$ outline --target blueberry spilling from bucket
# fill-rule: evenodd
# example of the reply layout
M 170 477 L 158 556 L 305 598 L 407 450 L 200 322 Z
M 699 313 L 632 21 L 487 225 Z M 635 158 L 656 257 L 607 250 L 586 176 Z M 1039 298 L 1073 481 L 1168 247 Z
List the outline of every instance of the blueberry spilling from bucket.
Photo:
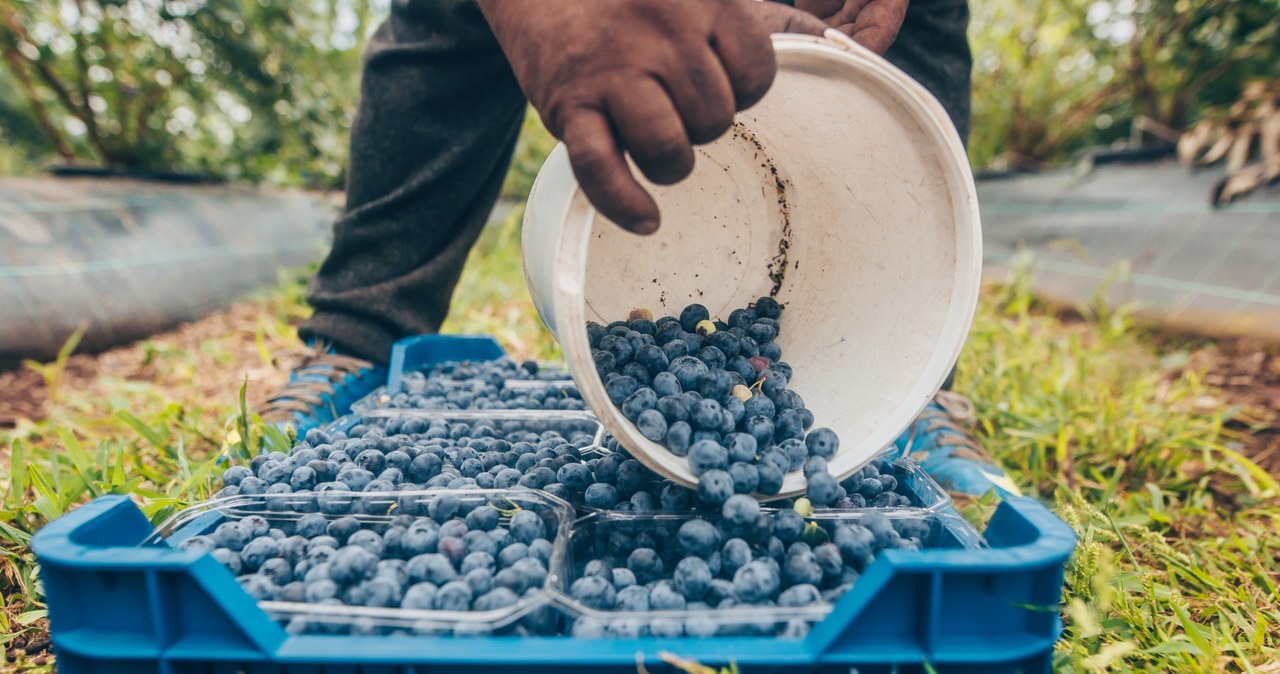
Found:
M 749 307 L 732 311 L 725 320 L 714 319 L 702 304 L 690 304 L 678 315 L 654 319 L 648 310 L 634 310 L 627 320 L 604 325 L 588 323 L 587 330 L 594 361 L 609 398 L 645 437 L 688 461 L 690 470 L 698 479 L 697 499 L 705 506 L 719 507 L 735 494 L 777 495 L 788 472 L 804 471 L 809 501 L 820 506 L 850 505 L 855 495 L 865 502 L 888 492 L 878 505 L 899 505 L 892 488 L 872 495 L 852 492 L 831 475 L 826 464 L 839 450 L 839 439 L 829 427 L 812 428 L 815 420 L 799 394 L 787 387 L 794 373 L 777 344 L 783 307 L 771 297 L 762 297 Z

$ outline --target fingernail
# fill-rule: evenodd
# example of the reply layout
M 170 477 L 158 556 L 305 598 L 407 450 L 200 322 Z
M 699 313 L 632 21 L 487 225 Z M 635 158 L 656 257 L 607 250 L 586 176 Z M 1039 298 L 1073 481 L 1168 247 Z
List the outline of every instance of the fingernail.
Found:
M 657 231 L 659 227 L 659 223 L 657 220 L 649 219 L 645 219 L 636 222 L 631 230 L 635 233 L 643 235 L 648 235 Z

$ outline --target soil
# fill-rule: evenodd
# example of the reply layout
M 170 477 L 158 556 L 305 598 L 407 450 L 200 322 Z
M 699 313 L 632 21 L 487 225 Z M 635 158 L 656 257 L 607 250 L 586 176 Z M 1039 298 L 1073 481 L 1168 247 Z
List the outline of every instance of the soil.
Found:
M 1242 452 L 1271 475 L 1280 475 L 1280 347 L 1247 340 L 1234 340 L 1209 344 L 1192 352 L 1186 369 L 1205 373 L 1204 381 L 1220 390 L 1218 399 L 1199 401 L 1199 406 L 1211 408 L 1225 406 L 1241 408 L 1226 425 L 1233 432 Z
M 69 358 L 56 384 L 60 389 L 91 393 L 106 390 L 102 378 L 148 382 L 169 392 L 177 403 L 197 403 L 207 410 L 213 402 L 226 403 L 229 392 L 235 392 L 248 379 L 247 397 L 250 408 L 286 381 L 289 362 L 264 363 L 256 338 L 263 321 L 263 307 L 246 301 L 141 342 L 117 347 L 98 354 L 78 354 Z M 43 376 L 33 368 L 25 366 L 18 369 L 0 372 L 0 429 L 11 428 L 25 420 L 40 420 L 49 413 L 49 389 Z M 163 356 L 165 352 L 183 354 L 178 363 Z M 206 347 L 216 343 L 216 353 Z M 275 344 L 268 344 L 268 350 L 274 350 Z

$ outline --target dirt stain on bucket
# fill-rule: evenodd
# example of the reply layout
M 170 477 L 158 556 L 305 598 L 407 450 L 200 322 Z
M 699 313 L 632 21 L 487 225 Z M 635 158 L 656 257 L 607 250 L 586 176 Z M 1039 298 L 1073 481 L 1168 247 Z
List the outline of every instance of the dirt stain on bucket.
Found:
M 777 296 L 785 279 L 792 233 L 790 215 L 790 204 L 787 196 L 788 182 L 782 178 L 773 162 L 760 142 L 751 131 L 739 122 L 734 122 L 733 133 L 735 138 L 741 138 L 754 146 L 757 150 L 756 157 L 762 160 L 761 166 L 768 172 L 773 181 L 780 213 L 782 217 L 782 233 L 777 244 L 778 251 L 771 259 L 767 266 L 769 278 L 774 282 L 769 293 L 770 298 Z

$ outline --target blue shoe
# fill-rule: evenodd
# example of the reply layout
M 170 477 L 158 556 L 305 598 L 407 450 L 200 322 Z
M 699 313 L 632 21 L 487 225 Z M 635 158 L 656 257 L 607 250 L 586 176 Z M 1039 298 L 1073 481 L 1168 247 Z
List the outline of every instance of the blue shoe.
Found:
M 387 369 L 365 360 L 339 353 L 330 346 L 313 345 L 291 372 L 287 384 L 271 395 L 258 411 L 262 419 L 279 427 L 292 426 L 299 436 L 311 429 L 320 427 L 349 412 L 352 404 L 387 382 Z
M 1020 490 L 965 428 L 972 425 L 975 419 L 973 403 L 962 395 L 946 390 L 939 392 L 935 398 L 894 442 L 899 450 L 917 460 L 923 469 L 949 491 L 970 496 L 979 496 L 994 490 L 1001 496 L 1021 496 Z

